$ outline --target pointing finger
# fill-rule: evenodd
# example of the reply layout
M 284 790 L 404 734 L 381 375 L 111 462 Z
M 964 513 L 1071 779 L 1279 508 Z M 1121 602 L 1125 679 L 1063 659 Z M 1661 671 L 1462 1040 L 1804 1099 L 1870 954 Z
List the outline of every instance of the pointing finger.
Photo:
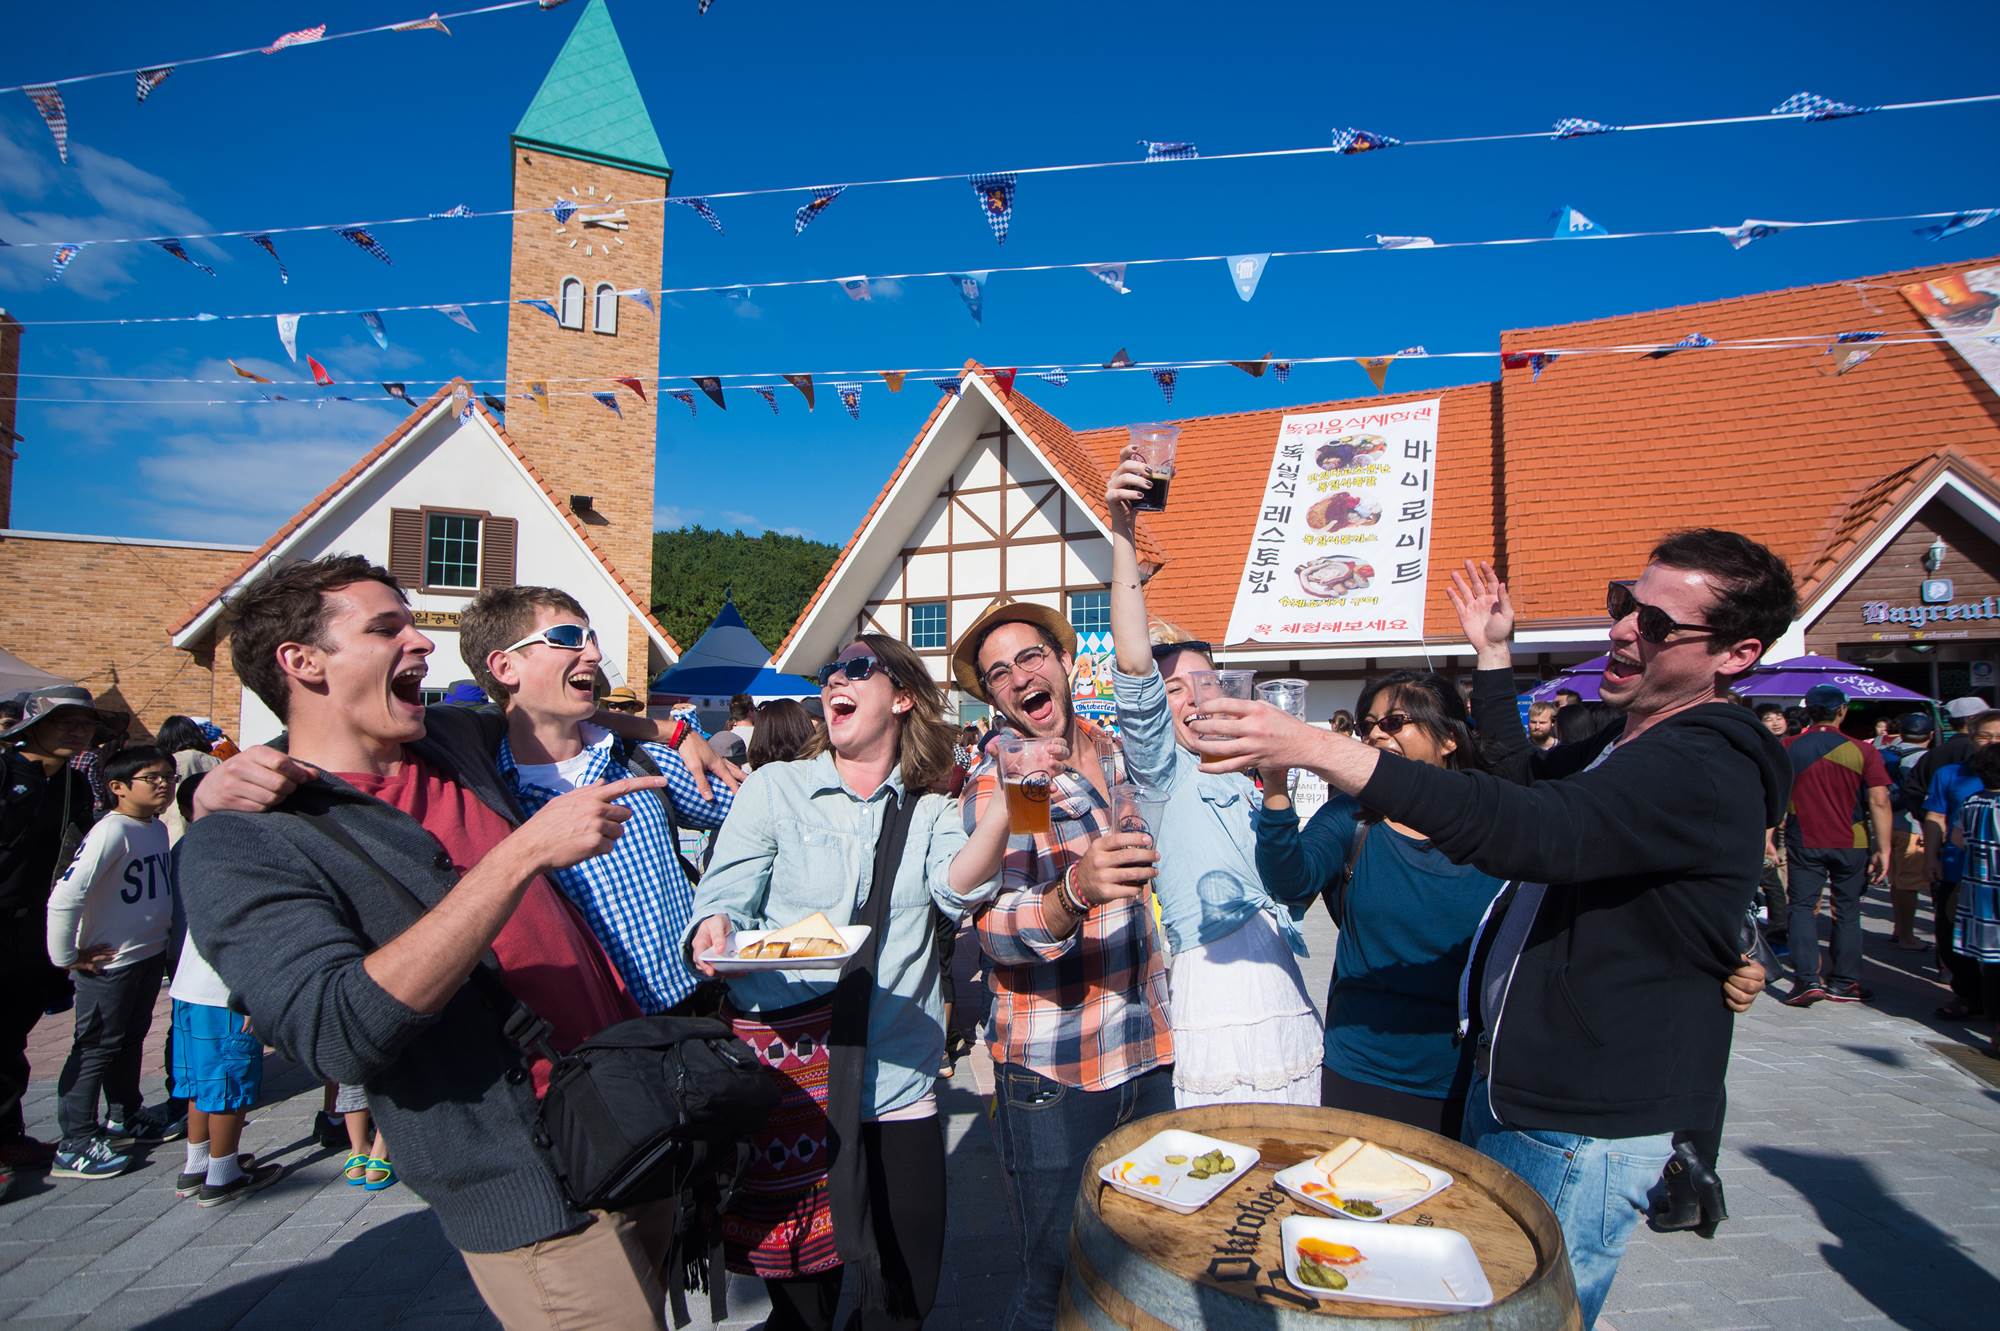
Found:
M 670 783 L 665 776 L 642 776 L 627 778 L 584 788 L 595 796 L 608 802 L 637 791 L 666 789 Z

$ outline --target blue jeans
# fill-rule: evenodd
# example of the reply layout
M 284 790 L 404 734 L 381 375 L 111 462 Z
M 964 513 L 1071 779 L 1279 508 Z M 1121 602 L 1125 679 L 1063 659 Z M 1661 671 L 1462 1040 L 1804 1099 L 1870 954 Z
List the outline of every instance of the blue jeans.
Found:
M 1071 1221 L 1087 1157 L 1106 1135 L 1130 1121 L 1175 1108 L 1171 1067 L 1156 1068 L 1117 1087 L 1094 1092 L 1067 1086 L 1016 1064 L 995 1066 L 995 1129 L 1020 1246 L 1023 1274 L 1007 1314 L 1007 1331 L 1044 1331 L 1055 1324 L 1058 1295 L 1064 1273 Z
M 1550 1205 L 1560 1224 L 1575 1280 L 1584 1328 L 1593 1326 L 1604 1305 L 1630 1235 L 1648 1205 L 1648 1192 L 1658 1180 L 1672 1150 L 1671 1134 L 1610 1140 L 1554 1131 L 1504 1129 L 1491 1114 L 1486 1079 L 1476 1078 L 1469 1089 L 1461 1140 L 1520 1176 Z

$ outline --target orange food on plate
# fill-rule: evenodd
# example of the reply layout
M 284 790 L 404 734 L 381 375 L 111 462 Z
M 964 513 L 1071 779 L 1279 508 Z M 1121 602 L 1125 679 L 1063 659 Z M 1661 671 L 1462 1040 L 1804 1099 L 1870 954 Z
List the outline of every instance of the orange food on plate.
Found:
M 1324 1265 L 1351 1265 L 1363 1260 L 1362 1254 L 1354 1247 L 1316 1238 L 1309 1237 L 1299 1240 L 1298 1251 L 1302 1258 Z

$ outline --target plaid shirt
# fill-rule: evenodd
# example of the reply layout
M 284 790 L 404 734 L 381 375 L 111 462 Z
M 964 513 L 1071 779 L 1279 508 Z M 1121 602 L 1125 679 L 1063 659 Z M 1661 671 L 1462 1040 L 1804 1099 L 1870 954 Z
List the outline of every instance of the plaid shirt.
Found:
M 1113 1088 L 1173 1059 L 1164 965 L 1159 954 L 1149 892 L 1136 899 L 1097 906 L 1070 937 L 1055 938 L 1044 921 L 1043 896 L 1110 826 L 1108 804 L 1084 776 L 1067 768 L 1054 779 L 1050 833 L 1009 838 L 997 899 L 975 919 L 981 943 L 991 963 L 988 981 L 991 992 L 990 1052 L 994 1062 L 1021 1066 L 1067 1085 L 1091 1091 Z M 964 801 L 964 821 L 969 835 L 988 799 L 1003 798 L 996 762 L 989 757 L 971 776 Z M 1079 718 L 1077 732 L 1088 743 L 1103 732 Z
M 693 890 L 680 864 L 666 818 L 655 795 L 666 795 L 685 826 L 719 828 L 730 809 L 734 794 L 718 780 L 710 782 L 715 798 L 704 802 L 680 757 L 665 745 L 643 745 L 669 784 L 664 792 L 638 791 L 616 801 L 633 812 L 611 851 L 571 867 L 552 871 L 549 876 L 581 912 L 642 1012 L 661 1013 L 688 995 L 699 981 L 681 953 L 680 941 L 692 918 Z M 588 724 L 583 726 L 587 763 L 575 785 L 581 787 L 638 775 L 616 760 L 612 735 Z M 530 817 L 562 793 L 524 780 L 507 740 L 503 739 L 497 761 L 499 773 L 515 794 L 524 814 Z

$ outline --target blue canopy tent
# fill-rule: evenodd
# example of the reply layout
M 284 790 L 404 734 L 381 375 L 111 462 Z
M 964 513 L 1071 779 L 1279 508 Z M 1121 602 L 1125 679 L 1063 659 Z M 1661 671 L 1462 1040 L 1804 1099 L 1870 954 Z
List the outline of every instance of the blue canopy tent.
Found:
M 817 696 L 818 690 L 806 680 L 771 670 L 771 654 L 749 629 L 729 597 L 706 630 L 673 667 L 654 680 L 649 689 L 653 701 L 662 703 L 675 699 L 718 699 L 724 704 L 734 695 L 745 694 L 760 701 L 776 698 Z

